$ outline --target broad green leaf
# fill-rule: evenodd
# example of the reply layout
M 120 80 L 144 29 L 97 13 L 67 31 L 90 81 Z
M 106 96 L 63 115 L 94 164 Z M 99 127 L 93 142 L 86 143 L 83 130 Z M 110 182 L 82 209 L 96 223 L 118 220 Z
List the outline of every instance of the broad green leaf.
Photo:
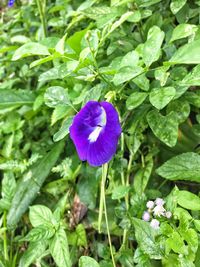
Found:
M 164 39 L 164 32 L 160 30 L 160 28 L 156 26 L 153 26 L 149 31 L 148 33 L 147 40 L 144 45 L 143 50 L 143 58 L 145 65 L 149 67 L 152 63 L 158 60 L 161 52 L 161 46 Z
M 150 85 L 149 79 L 144 75 L 146 74 L 142 74 L 138 76 L 132 80 L 138 87 L 144 91 L 148 91 L 149 89 L 149 83 Z
M 25 90 L 17 90 L 19 91 L 11 90 L 0 90 L 0 96 L 1 94 L 0 101 L 0 108 L 16 107 L 22 105 L 30 105 L 34 103 L 35 97 L 33 93 L 29 91 Z
M 86 256 L 81 256 L 79 260 L 79 267 L 99 267 L 99 265 L 93 258 Z
M 150 127 L 153 132 L 157 138 L 158 138 L 168 146 L 171 147 L 175 146 L 177 141 L 178 135 L 178 123 L 176 119 L 176 114 L 173 112 L 170 113 L 166 116 L 161 115 L 158 111 L 154 110 L 152 111 L 150 111 L 147 115 L 147 120 Z
M 189 91 L 184 94 L 184 99 L 190 103 L 192 105 L 198 108 L 200 108 L 200 92 L 198 91 L 195 92 Z
M 13 61 L 15 61 L 22 58 L 35 55 L 50 55 L 50 54 L 46 46 L 42 45 L 38 43 L 32 42 L 30 42 L 23 45 L 16 50 L 12 58 Z
M 167 68 L 165 67 L 160 67 L 159 69 L 155 70 L 155 79 L 160 81 L 160 85 L 163 86 L 165 85 L 170 74 L 168 71 L 167 73 L 168 67 Z
M 197 32 L 198 27 L 196 25 L 190 24 L 179 24 L 173 31 L 172 36 L 170 40 L 170 42 L 172 42 L 179 39 L 187 37 L 191 35 L 195 34 L 196 30 Z
M 51 126 L 52 126 L 58 121 L 69 116 L 70 114 L 71 116 L 72 110 L 71 106 L 67 105 L 57 105 L 53 110 L 52 114 L 51 115 Z
M 179 48 L 172 57 L 166 64 L 200 64 L 200 39 L 198 39 Z
M 45 72 L 42 73 L 39 77 L 39 82 L 46 82 L 51 80 L 62 79 L 68 76 L 76 69 L 79 63 L 79 61 L 73 60 L 64 63 L 60 65 L 55 66 L 55 67 L 50 69 Z
M 137 66 L 139 59 L 139 55 L 136 51 L 133 51 L 129 52 L 121 59 L 120 68 L 127 67 L 133 67 Z
M 187 86 L 200 86 L 200 65 L 197 65 L 197 66 L 193 68 L 191 72 L 188 73 L 180 83 L 182 84 L 180 85 Z
M 172 87 L 161 87 L 159 88 L 155 88 L 150 92 L 149 99 L 151 104 L 158 109 L 162 109 L 172 100 L 176 93 L 176 90 Z
M 188 117 L 190 113 L 190 106 L 188 102 L 183 100 L 184 99 L 179 99 L 177 100 L 171 101 L 167 107 L 167 113 L 173 112 L 172 111 L 176 113 L 176 117 L 179 125 L 180 124 L 183 123 Z
M 48 56 L 44 58 L 33 61 L 30 65 L 30 68 L 32 68 L 45 63 L 51 61 L 57 57 L 53 55 L 49 55 L 51 56 Z
M 30 209 L 29 218 L 31 223 L 33 227 L 37 227 L 41 225 L 49 225 L 53 224 L 55 220 L 54 219 L 53 215 L 51 211 L 48 207 L 41 205 L 33 205 L 35 206 L 31 206 Z
M 11 207 L 8 214 L 7 219 L 7 223 L 8 227 L 12 228 L 17 224 L 21 217 L 26 211 L 31 203 L 36 197 L 43 183 L 50 172 L 52 168 L 55 164 L 59 156 L 63 149 L 64 144 L 61 142 L 53 146 L 51 151 L 46 154 L 43 158 L 38 160 L 23 177 L 19 182 L 13 199 L 12 200 Z
M 116 73 L 113 79 L 113 83 L 116 85 L 119 85 L 127 81 L 131 80 L 143 72 L 143 68 L 138 66 L 134 66 L 136 67 L 124 67 L 120 69 L 119 69 L 118 73 Z
M 108 33 L 109 34 L 110 34 L 124 22 L 132 15 L 135 14 L 131 11 L 129 11 L 125 13 L 120 17 L 120 19 L 114 22 L 111 27 Z
M 148 95 L 147 93 L 143 92 L 135 92 L 133 93 L 128 97 L 126 102 L 126 106 L 128 110 L 131 110 L 137 107 L 142 104 Z
M 139 219 L 135 218 L 132 219 L 132 220 L 135 230 L 135 234 L 138 244 L 145 254 L 146 254 L 152 259 L 160 259 L 162 258 L 162 254 L 163 252 L 158 242 L 156 242 L 157 231 L 152 228 L 149 223 Z
M 71 267 L 72 265 L 68 246 L 68 242 L 66 234 L 64 230 L 65 229 L 60 228 L 56 233 L 52 240 L 50 241 L 49 248 L 51 254 L 54 260 L 58 267 Z
M 186 209 L 193 210 L 200 210 L 200 198 L 196 195 L 190 192 L 183 190 L 179 191 L 178 190 L 177 196 L 177 200 L 179 205 Z
M 68 117 L 63 123 L 61 127 L 58 132 L 54 134 L 53 138 L 54 142 L 57 142 L 61 140 L 69 134 L 69 127 L 70 127 L 72 123 L 73 117 Z
M 23 35 L 14 35 L 12 38 L 11 36 L 11 40 L 10 38 L 11 43 L 19 43 L 24 44 L 30 42 L 30 38 L 27 37 Z
M 46 105 L 53 108 L 57 106 L 58 105 L 69 105 L 70 103 L 70 101 L 68 95 L 66 91 L 63 87 L 59 86 L 52 86 L 47 89 L 44 95 L 44 100 Z
M 30 244 L 27 250 L 25 251 L 20 259 L 20 261 L 18 267 L 28 267 L 38 259 L 45 251 L 47 247 L 47 241 L 46 243 L 43 239 L 42 241 L 35 242 Z
M 171 249 L 176 253 L 185 254 L 187 253 L 187 248 L 184 243 L 183 239 L 179 233 L 174 231 L 166 241 L 166 247 L 167 253 L 169 253 Z
M 170 8 L 173 14 L 175 14 L 186 4 L 187 0 L 172 0 L 170 6 Z
M 55 233 L 55 229 L 52 227 L 45 225 L 41 225 L 37 227 L 32 229 L 21 241 L 26 241 L 33 242 L 42 241 L 52 238 Z
M 130 186 L 122 185 L 118 186 L 115 186 L 115 187 L 112 192 L 112 199 L 120 199 L 126 196 L 127 194 L 130 190 L 131 189 Z
M 200 182 L 200 155 L 197 154 L 192 152 L 187 152 L 174 157 L 169 160 L 162 165 L 162 166 L 157 169 L 157 173 L 161 176 L 167 179 L 172 180 L 186 180 L 191 181 Z

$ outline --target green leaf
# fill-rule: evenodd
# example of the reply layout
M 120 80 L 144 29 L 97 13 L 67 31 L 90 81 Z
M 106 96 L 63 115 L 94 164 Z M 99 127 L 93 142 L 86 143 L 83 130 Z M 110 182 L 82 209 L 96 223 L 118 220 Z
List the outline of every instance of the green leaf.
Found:
M 198 65 L 192 69 L 193 70 L 189 72 L 184 78 L 181 82 L 181 85 L 186 86 L 200 86 L 200 65 Z
M 69 105 L 70 103 L 70 101 L 68 95 L 66 91 L 63 87 L 59 86 L 52 86 L 47 89 L 44 95 L 44 100 L 46 105 L 53 108 L 57 106 L 58 105 Z
M 187 152 L 174 157 L 169 160 L 162 165 L 162 166 L 157 169 L 157 173 L 161 176 L 167 179 L 172 180 L 186 180 L 191 181 L 200 182 L 200 155 L 197 154 L 192 152 Z
M 16 50 L 12 58 L 13 61 L 15 61 L 22 58 L 35 55 L 50 55 L 50 54 L 46 46 L 42 45 L 38 43 L 32 42 L 30 42 L 23 45 Z
M 133 93 L 128 97 L 126 102 L 126 106 L 128 110 L 131 110 L 137 107 L 142 104 L 148 95 L 147 93 L 143 92 L 135 92 Z
M 21 241 L 26 241 L 33 242 L 42 241 L 52 238 L 55 233 L 55 229 L 52 227 L 45 225 L 41 225 L 37 227 L 32 229 Z
M 155 240 L 158 233 L 158 232 L 151 227 L 149 223 L 139 219 L 135 218 L 133 218 L 132 220 L 135 228 L 135 236 L 140 248 L 141 248 L 144 253 L 148 255 L 151 259 L 161 259 L 162 257 L 163 252 L 157 241 Z
M 179 24 L 173 31 L 172 36 L 170 40 L 170 42 L 172 42 L 179 39 L 187 37 L 191 35 L 195 34 L 196 30 L 197 32 L 198 27 L 196 25 L 190 24 Z
M 63 122 L 63 123 L 61 127 L 58 132 L 54 134 L 53 138 L 54 142 L 57 142 L 61 140 L 69 134 L 69 127 L 71 126 L 73 118 L 73 116 L 69 117 Z
M 179 191 L 178 190 L 177 197 L 178 204 L 184 208 L 191 210 L 200 210 L 200 198 L 194 194 L 190 192 L 183 190 Z
M 19 91 L 11 90 L 1 90 L 0 93 L 1 94 L 0 101 L 0 108 L 16 107 L 22 105 L 29 105 L 34 103 L 35 98 L 34 94 L 26 90 L 17 90 Z
M 172 87 L 162 87 L 160 88 L 155 88 L 150 92 L 149 99 L 151 104 L 158 109 L 163 109 L 174 97 L 176 93 L 176 90 Z
M 158 60 L 161 52 L 161 46 L 164 39 L 164 32 L 160 30 L 160 28 L 156 26 L 153 26 L 149 31 L 148 33 L 147 40 L 144 45 L 143 50 L 143 58 L 145 65 L 149 67 L 152 63 Z
M 119 186 L 115 186 L 115 187 L 112 192 L 112 199 L 120 199 L 126 196 L 130 190 L 130 186 L 121 185 Z
M 149 83 L 150 85 L 149 79 L 144 75 L 146 74 L 142 74 L 138 76 L 132 80 L 138 87 L 144 91 L 148 91 L 149 89 Z
M 30 244 L 27 250 L 23 253 L 21 258 L 20 259 L 19 266 L 17 267 L 28 267 L 38 259 L 45 251 L 47 247 L 47 242 L 45 242 L 44 240 L 42 241 L 35 242 Z
M 133 51 L 129 52 L 121 59 L 120 68 L 127 67 L 133 67 L 137 66 L 139 59 L 139 55 L 136 51 Z
M 187 0 L 172 0 L 170 6 L 170 8 L 173 14 L 175 14 L 186 4 Z
M 190 106 L 188 102 L 183 100 L 184 99 L 180 99 L 170 102 L 168 106 L 167 107 L 167 113 L 173 112 L 172 111 L 176 113 L 176 116 L 178 124 L 183 123 L 188 117 L 190 113 Z
M 158 138 L 163 142 L 170 147 L 171 147 L 175 146 L 177 141 L 178 135 L 178 123 L 176 119 L 176 114 L 173 112 L 170 113 L 166 116 L 162 116 L 158 111 L 154 110 L 152 111 L 150 111 L 147 115 L 147 120 L 150 127 L 153 132 L 157 138 Z
M 119 85 L 127 81 L 131 80 L 143 72 L 143 68 L 138 66 L 134 66 L 136 67 L 124 67 L 120 69 L 119 69 L 118 73 L 116 73 L 113 79 L 113 83 L 116 85 Z
M 33 227 L 37 227 L 41 225 L 48 225 L 46 226 L 53 224 L 55 221 L 53 215 L 51 211 L 48 207 L 41 205 L 34 205 L 36 206 L 31 206 L 30 209 L 29 218 L 31 223 Z
M 99 265 L 93 258 L 86 256 L 81 256 L 79 260 L 79 267 L 99 267 Z
M 171 249 L 176 253 L 182 254 L 186 254 L 187 252 L 187 248 L 184 243 L 183 239 L 180 235 L 179 233 L 174 231 L 171 235 L 166 241 L 166 246 L 167 254 L 169 253 Z
M 64 230 L 65 229 L 60 228 L 56 233 L 52 240 L 50 241 L 49 248 L 51 254 L 54 260 L 58 267 L 71 267 L 72 265 L 70 258 L 69 250 L 68 246 L 68 242 L 66 234 Z
M 179 48 L 172 57 L 167 64 L 200 64 L 200 39 L 198 39 Z
M 43 158 L 38 160 L 33 166 L 23 177 L 19 182 L 13 199 L 12 200 L 11 207 L 8 214 L 7 219 L 7 223 L 8 227 L 12 228 L 17 224 L 21 217 L 26 211 L 31 203 L 36 197 L 43 183 L 47 177 L 58 158 L 63 149 L 64 144 L 61 142 L 53 146 L 51 151 L 46 154 Z

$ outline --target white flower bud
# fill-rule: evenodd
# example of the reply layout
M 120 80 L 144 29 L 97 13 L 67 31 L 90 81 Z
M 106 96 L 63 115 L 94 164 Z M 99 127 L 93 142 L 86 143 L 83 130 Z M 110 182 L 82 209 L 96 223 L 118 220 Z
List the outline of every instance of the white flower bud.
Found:
M 154 219 L 152 219 L 151 223 L 150 221 L 150 226 L 155 229 L 159 229 L 160 222 L 158 220 Z

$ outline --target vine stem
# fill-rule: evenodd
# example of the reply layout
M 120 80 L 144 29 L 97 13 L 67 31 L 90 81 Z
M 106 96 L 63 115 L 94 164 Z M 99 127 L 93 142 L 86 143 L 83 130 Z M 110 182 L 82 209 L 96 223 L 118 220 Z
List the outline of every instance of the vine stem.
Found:
M 10 260 L 9 259 L 8 255 L 7 242 L 7 238 L 6 229 L 5 229 L 4 234 L 3 240 L 4 248 L 4 256 L 6 261 Z M 6 222 L 6 212 L 5 210 L 3 217 L 3 224 L 4 228 L 5 228 L 7 227 Z
M 101 184 L 100 201 L 99 211 L 99 215 L 98 228 L 100 233 L 101 231 L 101 226 L 103 211 L 104 210 L 105 219 L 107 232 L 108 239 L 110 250 L 110 252 L 112 260 L 113 266 L 116 267 L 115 259 L 114 259 L 112 243 L 110 233 L 108 221 L 107 210 L 106 202 L 105 191 L 105 184 L 107 176 L 108 169 L 108 165 L 107 163 L 102 166 L 102 177 Z

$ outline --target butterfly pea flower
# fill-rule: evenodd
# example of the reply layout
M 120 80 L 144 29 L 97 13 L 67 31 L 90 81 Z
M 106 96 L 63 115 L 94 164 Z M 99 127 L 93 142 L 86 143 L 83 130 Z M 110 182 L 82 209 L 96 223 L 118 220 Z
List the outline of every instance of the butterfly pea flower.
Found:
M 15 0 L 9 0 L 8 3 L 8 7 L 12 7 L 14 4 Z
M 117 111 L 111 103 L 105 102 L 89 101 L 75 116 L 69 130 L 70 132 L 70 136 L 74 143 L 79 157 L 83 161 L 87 161 L 92 166 L 100 166 L 106 163 L 111 160 L 117 149 L 118 140 L 122 131 L 121 128 Z

